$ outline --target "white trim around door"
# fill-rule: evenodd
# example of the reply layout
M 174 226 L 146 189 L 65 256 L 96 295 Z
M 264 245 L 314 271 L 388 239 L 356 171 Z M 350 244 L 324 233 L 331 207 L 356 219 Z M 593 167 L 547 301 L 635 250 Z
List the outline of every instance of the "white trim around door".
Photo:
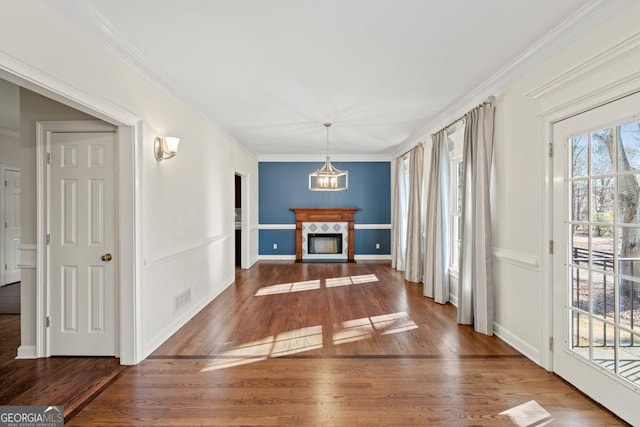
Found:
M 142 304 L 141 300 L 143 276 L 142 247 L 138 242 L 142 242 L 142 197 L 141 193 L 142 167 L 141 143 L 142 139 L 142 119 L 117 105 L 91 95 L 0 52 L 0 77 L 32 91 L 82 111 L 117 127 L 118 138 L 116 160 L 118 204 L 117 218 L 118 232 L 118 248 L 121 258 L 117 274 L 121 285 L 119 299 L 116 303 L 120 325 L 119 338 L 119 351 L 120 363 L 124 365 L 132 365 L 142 361 Z M 23 342 L 18 351 L 18 358 L 37 357 L 38 351 L 33 350 L 37 347 L 35 342 Z M 21 252 L 32 252 L 32 241 L 22 245 Z

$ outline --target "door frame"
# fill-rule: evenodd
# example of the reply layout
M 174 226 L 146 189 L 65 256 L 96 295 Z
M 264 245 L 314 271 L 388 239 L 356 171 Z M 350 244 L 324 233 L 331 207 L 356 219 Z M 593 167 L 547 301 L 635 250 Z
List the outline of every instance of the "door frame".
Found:
M 121 286 L 119 298 L 116 302 L 116 316 L 119 322 L 119 351 L 120 363 L 124 365 L 135 365 L 143 359 L 142 330 L 142 285 L 143 281 L 142 230 L 142 119 L 116 104 L 83 91 L 36 69 L 0 51 L 0 77 L 8 81 L 100 119 L 117 127 L 116 190 L 119 196 L 116 220 L 118 231 L 118 245 L 117 250 L 121 260 L 116 275 Z M 30 358 L 43 357 L 44 347 L 41 338 L 44 321 L 41 317 L 34 326 L 39 311 L 37 306 L 33 318 L 28 320 L 25 309 L 20 328 L 34 328 L 41 331 L 39 336 L 37 332 L 34 343 L 23 343 L 18 350 L 18 358 Z M 21 248 L 21 260 L 22 268 L 38 268 L 37 262 L 43 251 L 42 245 L 23 244 Z
M 37 227 L 36 295 L 36 341 L 37 357 L 50 357 L 50 337 L 47 319 L 49 311 L 50 280 L 51 276 L 49 260 L 50 248 L 47 242 L 47 237 L 50 233 L 50 181 L 47 158 L 50 152 L 50 135 L 54 133 L 69 133 L 98 132 L 113 133 L 117 140 L 117 127 L 101 121 L 36 121 L 36 127 Z M 118 304 L 115 304 L 114 323 L 114 340 L 115 356 L 120 358 L 120 321 Z M 119 274 L 120 257 L 117 258 L 114 275 L 114 301 L 120 301 L 120 285 Z M 114 193 L 115 213 L 119 210 L 119 197 L 117 181 L 117 174 L 114 169 Z M 114 234 L 114 248 L 120 248 L 119 224 L 116 220 Z M 117 141 L 114 149 L 114 161 L 118 154 L 118 147 Z
M 241 252 L 240 269 L 247 269 L 251 267 L 250 256 L 251 252 L 250 247 L 249 212 L 249 205 L 250 201 L 249 194 L 249 176 L 236 170 L 234 176 L 240 176 L 241 206 L 241 226 L 240 230 Z
M 2 242 L 0 249 L 0 287 L 5 285 L 5 280 L 6 276 L 5 269 L 2 267 L 6 262 L 7 257 L 5 243 L 5 239 L 6 235 L 5 228 L 1 223 L 6 220 L 5 215 L 5 204 L 4 191 L 1 198 L 0 196 L 0 242 Z M 20 168 L 5 164 L 0 164 L 0 179 L 4 181 L 5 171 L 12 171 L 21 172 Z

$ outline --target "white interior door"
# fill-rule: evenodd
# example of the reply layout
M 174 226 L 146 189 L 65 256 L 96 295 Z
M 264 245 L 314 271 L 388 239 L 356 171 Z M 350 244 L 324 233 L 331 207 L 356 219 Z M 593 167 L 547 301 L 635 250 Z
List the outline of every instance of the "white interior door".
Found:
M 50 244 L 48 277 L 50 326 L 49 331 L 49 355 L 115 355 L 115 267 L 112 259 L 115 246 L 114 148 L 116 139 L 115 133 L 103 132 L 51 133 L 48 139 L 50 158 L 48 203 Z
M 4 169 L 4 204 L 5 232 L 4 236 L 5 272 L 5 279 L 3 284 L 9 284 L 21 281 L 21 272 L 18 266 L 19 262 L 19 248 L 21 240 L 20 206 L 21 204 L 21 194 L 20 171 L 16 169 L 7 169 Z
M 553 127 L 554 144 L 553 219 L 554 254 L 553 259 L 553 371 L 633 425 L 640 425 L 640 412 L 637 408 L 640 398 L 640 94 L 635 94 L 557 123 Z

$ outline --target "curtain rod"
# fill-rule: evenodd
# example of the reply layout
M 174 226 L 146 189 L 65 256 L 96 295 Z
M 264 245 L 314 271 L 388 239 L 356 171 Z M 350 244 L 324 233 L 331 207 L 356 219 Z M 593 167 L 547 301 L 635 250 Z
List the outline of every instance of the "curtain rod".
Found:
M 495 97 L 491 94 L 486 100 L 469 111 L 472 111 L 478 108 L 491 104 L 495 101 Z M 464 115 L 449 124 L 438 131 L 432 134 L 433 135 L 434 135 L 442 131 L 446 130 L 458 122 L 464 119 Z M 399 158 L 403 157 L 406 155 L 417 146 L 417 145 L 405 152 L 401 155 L 396 158 Z M 418 145 L 422 145 L 422 143 L 418 144 Z
M 424 144 L 421 142 L 414 146 L 410 149 L 405 152 L 401 155 L 396 158 L 401 158 L 405 156 L 411 152 L 414 149 L 419 146 L 423 146 Z
M 491 104 L 495 101 L 495 97 L 491 94 L 486 100 L 469 111 L 472 111 L 481 107 Z M 433 135 L 446 130 L 451 127 L 455 124 L 464 119 L 464 116 L 462 116 L 442 128 L 436 132 L 431 135 Z

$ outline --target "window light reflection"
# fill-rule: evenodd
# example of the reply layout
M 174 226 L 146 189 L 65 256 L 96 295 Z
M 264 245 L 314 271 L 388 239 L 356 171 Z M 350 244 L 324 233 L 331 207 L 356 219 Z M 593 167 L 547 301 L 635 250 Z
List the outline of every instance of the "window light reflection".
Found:
M 326 279 L 325 283 L 327 288 L 342 286 L 346 286 L 354 284 L 360 284 L 378 282 L 378 277 L 374 274 L 367 274 L 369 275 L 350 276 L 335 278 Z
M 388 335 L 412 330 L 418 328 L 417 324 L 412 320 L 406 312 L 394 313 L 351 320 L 342 322 L 341 329 L 333 334 L 333 341 L 334 345 L 347 343 L 367 339 L 375 335 Z
M 255 296 L 261 296 L 279 294 L 311 290 L 318 289 L 320 288 L 320 280 L 309 280 L 311 281 L 298 282 L 274 285 L 261 288 L 256 292 Z
M 261 288 L 256 292 L 255 296 L 261 296 L 283 294 L 293 292 L 297 292 L 320 289 L 321 285 L 321 280 L 310 280 L 307 281 L 279 284 L 268 286 Z M 368 275 L 349 276 L 334 278 L 329 278 L 325 280 L 325 287 L 330 288 L 343 286 L 347 286 L 355 284 L 361 284 L 378 282 L 379 280 L 375 274 L 366 274 Z
M 263 338 L 259 340 L 239 345 L 218 355 L 217 358 L 209 362 L 206 367 L 200 371 L 205 372 L 243 365 L 272 358 L 284 356 L 323 348 L 322 325 L 316 325 L 283 332 L 276 335 Z

